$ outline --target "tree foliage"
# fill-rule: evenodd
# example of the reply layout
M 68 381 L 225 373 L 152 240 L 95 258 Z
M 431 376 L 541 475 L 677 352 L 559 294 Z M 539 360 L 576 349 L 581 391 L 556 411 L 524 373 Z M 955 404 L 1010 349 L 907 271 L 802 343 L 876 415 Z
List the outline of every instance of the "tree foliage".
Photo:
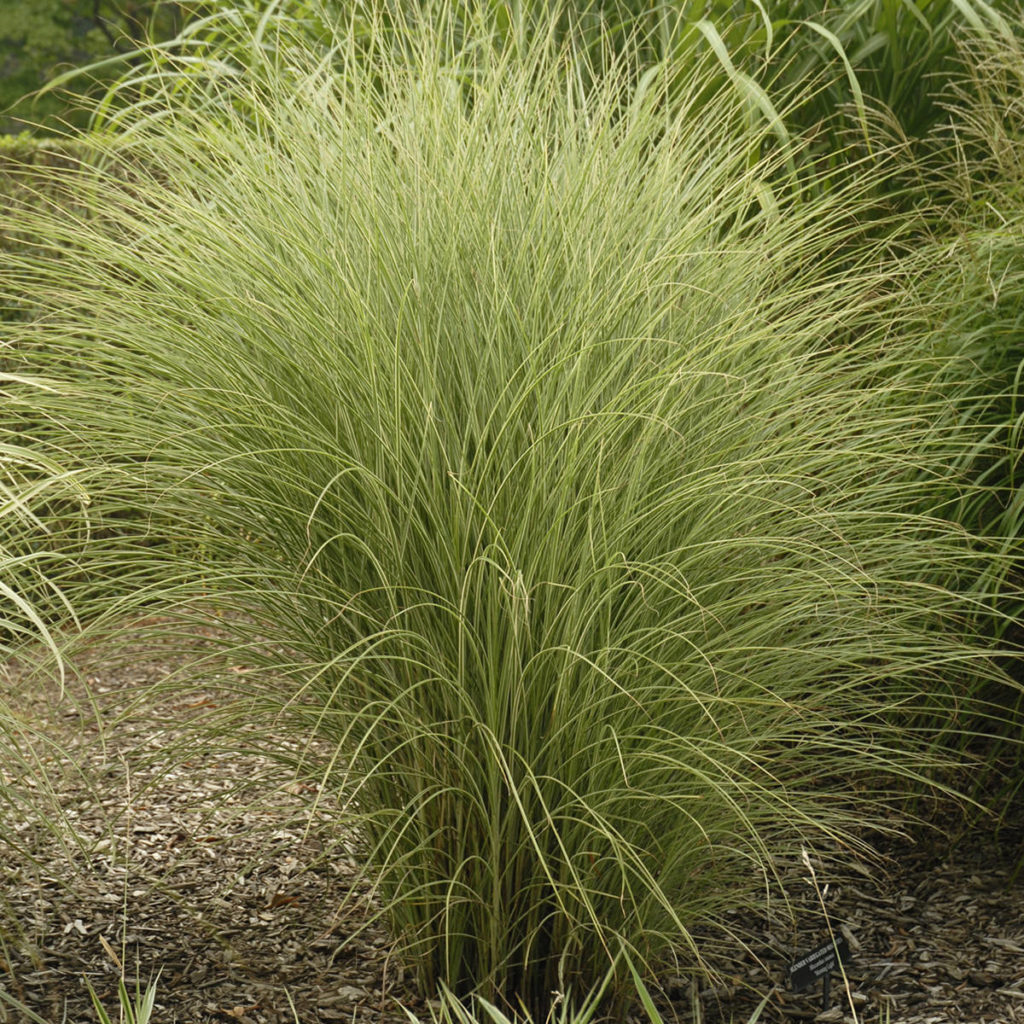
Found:
M 4 0 L 3 18 L 0 22 L 0 133 L 8 134 L 24 130 L 57 130 L 63 123 L 79 124 L 83 117 L 74 96 L 64 92 L 33 98 L 33 94 L 58 72 L 74 65 L 87 65 L 119 54 L 128 55 L 147 39 L 171 38 L 195 15 L 200 4 L 167 0 Z M 88 89 L 91 81 L 84 77 L 78 88 Z

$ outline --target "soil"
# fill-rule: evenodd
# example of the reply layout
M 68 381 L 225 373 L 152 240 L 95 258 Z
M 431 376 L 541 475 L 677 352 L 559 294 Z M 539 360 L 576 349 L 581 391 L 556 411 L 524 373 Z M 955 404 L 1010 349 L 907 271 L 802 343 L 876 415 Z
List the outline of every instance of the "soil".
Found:
M 60 696 L 59 687 L 8 663 L 0 687 L 22 727 L 22 737 L 0 764 L 0 777 L 12 795 L 0 831 L 0 989 L 52 1024 L 96 1021 L 86 982 L 117 1021 L 117 983 L 124 970 L 129 990 L 157 979 L 153 1024 L 306 1024 L 429 1021 L 431 1013 L 406 977 L 376 913 L 372 884 L 362 871 L 357 840 L 334 825 L 315 780 L 297 777 L 264 756 L 194 744 L 188 757 L 160 758 L 166 742 L 189 735 L 186 725 L 210 711 L 213 700 L 199 691 L 126 709 L 123 696 L 168 674 L 172 667 L 158 659 L 126 667 L 96 656 Z M 842 869 L 820 865 L 813 886 L 806 863 L 778 863 L 798 925 L 789 916 L 737 921 L 737 930 L 753 935 L 750 946 L 717 963 L 723 981 L 715 987 L 665 976 L 657 999 L 666 1021 L 746 1023 L 766 998 L 758 1020 L 912 1024 L 1024 1022 L 1024 814 L 1018 822 L 969 828 L 953 823 L 914 842 L 889 843 L 884 860 L 871 866 L 848 858 Z M 827 941 L 829 924 L 850 948 L 844 978 L 835 973 L 825 1008 L 821 982 L 801 994 L 790 991 L 788 965 Z M 33 1019 L 0 1001 L 0 1024 Z M 639 1007 L 629 1020 L 648 1020 Z

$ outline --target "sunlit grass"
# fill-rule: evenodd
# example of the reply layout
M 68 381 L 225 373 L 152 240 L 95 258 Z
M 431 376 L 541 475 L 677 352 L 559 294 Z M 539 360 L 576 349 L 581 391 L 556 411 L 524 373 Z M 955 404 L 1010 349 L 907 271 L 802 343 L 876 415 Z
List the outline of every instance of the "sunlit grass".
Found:
M 943 353 L 884 242 L 865 240 L 860 192 L 836 190 L 804 203 L 770 185 L 790 154 L 758 160 L 762 130 L 733 91 L 707 90 L 700 71 L 665 105 L 673 67 L 633 88 L 625 65 L 584 91 L 577 56 L 539 46 L 526 62 L 483 49 L 446 61 L 428 32 L 415 52 L 356 59 L 341 44 L 333 71 L 289 47 L 246 78 L 211 71 L 185 91 L 166 66 L 158 100 L 123 118 L 119 152 L 107 171 L 53 172 L 92 204 L 89 217 L 44 210 L 29 224 L 50 249 L 5 259 L 6 287 L 37 314 L 3 335 L 18 365 L 60 379 L 61 390 L 31 398 L 45 422 L 37 441 L 89 470 L 90 529 L 66 588 L 74 609 L 97 635 L 139 616 L 118 638 L 130 648 L 166 627 L 149 610 L 213 617 L 230 640 L 239 713 L 264 725 L 268 747 L 283 729 L 333 740 L 337 756 L 319 767 L 338 788 L 339 813 L 358 820 L 387 914 L 427 993 L 439 985 L 545 1018 L 553 992 L 590 992 L 623 949 L 642 971 L 669 957 L 700 965 L 696 927 L 730 930 L 727 912 L 764 896 L 775 856 L 816 833 L 855 847 L 865 825 L 891 827 L 890 800 L 944 759 L 941 745 L 980 679 L 1005 679 L 969 625 L 989 596 L 976 584 L 997 557 L 948 518 L 968 483 L 951 469 L 979 439 L 959 404 L 974 366 Z M 82 513 L 63 506 L 42 522 L 74 529 Z M 621 965 L 608 990 L 621 1001 L 635 988 Z

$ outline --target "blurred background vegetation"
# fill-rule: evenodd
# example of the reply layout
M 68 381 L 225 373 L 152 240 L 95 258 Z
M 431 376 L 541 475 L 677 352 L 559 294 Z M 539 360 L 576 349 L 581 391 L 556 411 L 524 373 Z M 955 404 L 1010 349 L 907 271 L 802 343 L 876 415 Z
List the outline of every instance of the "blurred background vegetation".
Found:
M 924 136 L 942 114 L 938 93 L 956 64 L 956 40 L 966 28 L 1001 28 L 1003 5 L 977 0 L 787 0 L 765 4 L 757 0 L 583 0 L 563 8 L 558 27 L 586 49 L 623 48 L 635 32 L 646 41 L 639 51 L 651 62 L 694 49 L 714 50 L 766 88 L 778 106 L 801 96 L 790 116 L 801 128 L 842 114 L 853 127 L 861 127 L 867 108 L 893 115 L 898 132 L 911 138 Z M 550 19 L 550 0 L 455 0 L 436 6 L 429 0 L 34 0 L 5 0 L 0 27 L 0 136 L 19 133 L 52 134 L 67 126 L 85 127 L 87 117 L 74 92 L 99 92 L 140 62 L 139 49 L 148 42 L 167 42 L 188 31 L 229 48 L 224 23 L 258 20 L 271 12 L 303 22 L 311 36 L 321 35 L 324 24 L 344 20 L 350 29 L 414 19 L 434 7 L 466 28 L 483 13 L 495 42 L 532 38 L 531 27 Z M 73 92 L 57 90 L 36 94 L 46 83 L 77 66 L 90 71 L 70 81 Z
M 5 0 L 0 27 L 0 132 L 7 135 L 28 131 L 50 133 L 69 124 L 82 127 L 85 117 L 72 97 L 55 92 L 34 99 L 32 95 L 54 76 L 75 66 L 83 66 L 130 55 L 146 38 L 173 38 L 197 15 L 203 4 L 157 0 Z M 116 61 L 106 65 L 112 76 L 123 69 Z M 93 77 L 93 88 L 106 83 L 100 78 Z

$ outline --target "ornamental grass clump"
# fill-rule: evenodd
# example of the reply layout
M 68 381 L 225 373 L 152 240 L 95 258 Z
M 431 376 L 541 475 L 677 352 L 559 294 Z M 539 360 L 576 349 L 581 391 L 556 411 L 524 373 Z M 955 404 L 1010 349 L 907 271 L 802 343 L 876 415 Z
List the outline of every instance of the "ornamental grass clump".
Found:
M 1024 354 L 1024 269 L 1020 260 L 1024 249 L 1024 111 L 1016 100 L 1024 83 L 1024 40 L 1013 37 L 996 39 L 977 38 L 963 48 L 963 74 L 952 90 L 945 138 L 951 155 L 939 195 L 945 199 L 934 244 L 947 258 L 933 261 L 932 285 L 950 303 L 945 313 L 947 345 L 971 355 L 989 374 L 979 382 L 979 416 L 991 425 L 993 443 L 980 454 L 974 465 L 988 487 L 970 497 L 984 499 L 970 507 L 966 520 L 979 530 L 999 535 L 1010 545 L 1017 546 L 1021 532 L 1022 514 L 1019 469 L 1022 430 L 1020 392 Z
M 539 46 L 514 60 L 481 46 L 452 61 L 426 28 L 417 47 L 351 58 L 341 42 L 330 69 L 287 46 L 249 76 L 161 65 L 165 91 L 124 116 L 111 170 L 49 171 L 91 204 L 88 216 L 39 213 L 31 227 L 50 244 L 32 257 L 8 256 L 3 279 L 36 314 L 4 335 L 15 358 L 62 381 L 61 391 L 33 398 L 45 419 L 39 438 L 90 467 L 92 531 L 68 597 L 85 624 L 134 648 L 181 617 L 209 617 L 224 639 L 246 743 L 317 735 L 309 754 L 337 795 L 339 820 L 357 821 L 385 912 L 426 993 L 439 986 L 544 1017 L 554 992 L 583 993 L 603 980 L 621 952 L 648 971 L 670 956 L 684 969 L 701 963 L 695 928 L 731 936 L 732 912 L 762 898 L 778 856 L 817 836 L 855 844 L 864 825 L 890 826 L 889 801 L 941 759 L 936 730 L 951 726 L 972 680 L 1001 677 L 966 625 L 986 558 L 945 515 L 963 485 L 948 469 L 976 439 L 957 408 L 967 366 L 938 355 L 881 242 L 864 241 L 853 190 L 804 201 L 767 183 L 789 180 L 780 135 L 730 89 L 709 94 L 700 67 L 681 78 L 668 66 L 634 81 L 625 63 L 590 87 L 573 51 Z M 621 959 L 608 991 L 621 996 L 632 983 Z
M 990 431 L 983 442 L 966 454 L 974 485 L 966 490 L 958 518 L 970 529 L 1000 544 L 1010 558 L 992 563 L 993 576 L 983 586 L 1001 593 L 1001 611 L 986 627 L 1020 650 L 1021 535 L 1024 522 L 1024 495 L 1020 483 L 1024 419 L 1022 415 L 1021 386 L 1024 371 L 1024 110 L 1018 100 L 1024 83 L 1024 41 L 1011 35 L 993 39 L 981 35 L 965 43 L 961 56 L 961 74 L 949 90 L 948 122 L 942 135 L 948 157 L 935 195 L 934 238 L 919 254 L 931 292 L 941 298 L 941 338 L 947 348 L 973 360 L 984 372 L 977 376 L 973 417 Z M 997 687 L 986 696 L 1004 709 L 998 731 L 1007 741 L 1000 750 L 990 746 L 987 759 L 992 770 L 982 774 L 980 790 L 991 803 L 1009 808 L 1021 785 L 1020 757 L 1024 707 L 1019 692 Z M 1009 670 L 1021 679 L 1019 663 Z M 1024 25 L 1020 9 L 1013 24 Z

